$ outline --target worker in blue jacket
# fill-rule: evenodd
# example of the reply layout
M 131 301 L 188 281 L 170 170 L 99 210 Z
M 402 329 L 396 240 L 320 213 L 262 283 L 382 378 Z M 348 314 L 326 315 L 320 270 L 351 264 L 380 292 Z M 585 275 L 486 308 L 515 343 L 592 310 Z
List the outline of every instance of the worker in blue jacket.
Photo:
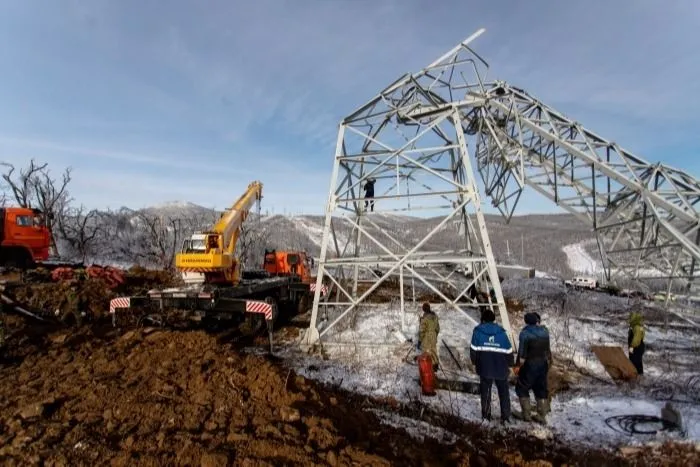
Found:
M 496 384 L 500 405 L 502 423 L 510 422 L 511 410 L 508 384 L 509 368 L 513 366 L 513 347 L 503 327 L 495 323 L 495 315 L 492 310 L 487 309 L 482 312 L 481 323 L 474 329 L 471 340 L 470 355 L 471 362 L 475 365 L 476 371 L 480 378 L 480 386 L 482 419 L 491 420 L 491 396 L 492 386 Z
M 516 393 L 519 399 L 522 411 L 522 418 L 526 421 L 534 420 L 541 423 L 546 423 L 546 416 L 549 411 L 548 378 L 548 373 L 552 360 L 549 332 L 545 326 L 541 325 L 541 317 L 536 313 L 526 313 L 524 319 L 526 325 L 520 333 L 518 353 L 516 367 L 518 367 L 518 379 L 516 385 Z M 537 413 L 531 415 L 530 390 L 534 393 L 537 405 Z

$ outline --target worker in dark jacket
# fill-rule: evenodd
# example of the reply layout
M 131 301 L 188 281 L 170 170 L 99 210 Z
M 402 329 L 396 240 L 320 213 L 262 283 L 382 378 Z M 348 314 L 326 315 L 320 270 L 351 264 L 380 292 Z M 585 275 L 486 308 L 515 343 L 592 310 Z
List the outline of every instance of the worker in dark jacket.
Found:
M 423 314 L 420 319 L 419 330 L 419 348 L 430 356 L 433 367 L 436 371 L 439 365 L 439 358 L 437 348 L 437 340 L 440 329 L 439 321 L 437 315 L 430 309 L 430 304 L 426 302 L 422 306 Z
M 365 197 L 365 211 L 369 205 L 370 206 L 372 213 L 374 208 L 374 187 L 376 180 L 373 178 L 368 178 L 364 185 Z
M 639 375 L 643 375 L 643 355 L 645 351 L 645 345 L 644 341 L 645 333 L 642 315 L 636 312 L 631 312 L 629 319 L 628 344 L 629 348 L 629 358 L 636 368 Z
M 471 362 L 475 365 L 476 371 L 480 378 L 480 386 L 482 419 L 491 420 L 491 391 L 494 383 L 496 386 L 499 398 L 502 422 L 506 423 L 510 421 L 511 410 L 508 385 L 509 367 L 513 367 L 513 347 L 504 329 L 495 322 L 495 315 L 492 310 L 487 309 L 482 312 L 481 323 L 474 329 L 471 340 L 470 355 Z
M 527 313 L 524 318 L 526 326 L 521 331 L 519 337 L 519 346 L 516 365 L 519 369 L 516 387 L 516 393 L 519 399 L 522 411 L 522 418 L 526 421 L 533 419 L 541 423 L 546 423 L 546 416 L 549 411 L 548 373 L 552 360 L 549 332 L 546 327 L 540 325 L 541 319 L 537 313 Z M 535 396 L 537 407 L 537 414 L 531 414 L 530 393 L 531 389 Z

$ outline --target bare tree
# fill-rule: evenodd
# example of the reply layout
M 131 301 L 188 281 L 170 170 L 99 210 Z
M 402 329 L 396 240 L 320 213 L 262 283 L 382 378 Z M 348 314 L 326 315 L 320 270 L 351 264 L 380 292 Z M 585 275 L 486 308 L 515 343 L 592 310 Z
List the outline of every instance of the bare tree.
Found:
M 182 237 L 182 224 L 181 219 L 147 214 L 142 212 L 138 214 L 138 218 L 144 229 L 144 234 L 142 238 L 141 237 L 143 250 L 139 255 L 145 260 L 163 269 L 171 269 L 173 266 L 175 255 L 178 250 Z
M 31 158 L 28 168 L 20 169 L 18 173 L 13 165 L 8 163 L 1 163 L 8 169 L 2 176 L 4 183 L 4 191 L 9 191 L 16 202 L 20 207 L 33 208 L 39 209 L 45 213 L 47 226 L 51 232 L 51 244 L 57 255 L 56 240 L 53 230 L 54 225 L 65 213 L 70 201 L 67 187 L 71 180 L 71 168 L 65 168 L 60 181 L 52 176 L 48 168 L 48 163 L 38 164 Z
M 267 242 L 270 236 L 270 231 L 267 227 L 266 223 L 260 222 L 260 217 L 254 219 L 250 218 L 241 225 L 237 245 L 237 255 L 240 263 L 245 266 L 251 268 L 261 268 L 264 256 L 264 250 L 267 245 Z
M 64 216 L 59 217 L 57 224 L 60 235 L 62 239 L 67 245 L 73 253 L 80 257 L 81 261 L 85 262 L 87 257 L 95 254 L 99 237 L 105 226 L 103 217 L 98 210 L 88 210 L 82 205 L 78 208 L 73 208 L 68 210 Z

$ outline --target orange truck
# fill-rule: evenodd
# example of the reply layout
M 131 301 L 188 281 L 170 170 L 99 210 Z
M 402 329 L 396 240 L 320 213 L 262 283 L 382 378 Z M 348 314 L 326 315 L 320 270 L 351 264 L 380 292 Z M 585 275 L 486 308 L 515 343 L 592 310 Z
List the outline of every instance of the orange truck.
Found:
M 311 271 L 311 261 L 306 252 L 296 251 L 287 251 L 269 250 L 265 249 L 264 268 L 270 275 L 277 276 L 298 276 L 303 284 L 310 284 L 312 280 Z
M 26 269 L 35 267 L 38 263 L 47 261 L 49 257 L 51 240 L 51 234 L 46 224 L 44 213 L 37 209 L 17 207 L 2 207 L 0 211 L 0 266 Z

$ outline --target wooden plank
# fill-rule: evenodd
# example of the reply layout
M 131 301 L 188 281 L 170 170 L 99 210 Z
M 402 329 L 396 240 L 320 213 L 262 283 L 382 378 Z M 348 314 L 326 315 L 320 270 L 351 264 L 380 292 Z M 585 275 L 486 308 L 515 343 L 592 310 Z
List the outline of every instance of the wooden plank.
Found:
M 591 349 L 598 359 L 604 366 L 608 374 L 615 380 L 619 380 L 628 381 L 636 379 L 638 375 L 636 369 L 623 350 L 620 346 L 592 346 Z

